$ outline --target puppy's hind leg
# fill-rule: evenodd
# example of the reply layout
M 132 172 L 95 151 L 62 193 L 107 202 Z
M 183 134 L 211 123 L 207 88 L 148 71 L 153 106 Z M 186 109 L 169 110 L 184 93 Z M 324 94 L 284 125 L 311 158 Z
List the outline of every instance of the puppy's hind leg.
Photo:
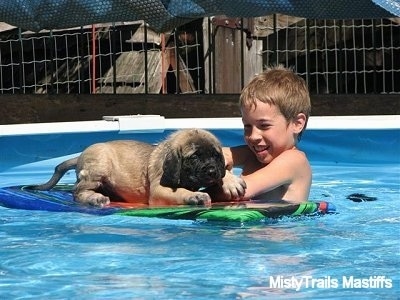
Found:
M 78 175 L 78 181 L 75 187 L 74 196 L 75 200 L 83 204 L 88 204 L 90 205 L 102 207 L 110 203 L 110 198 L 104 195 L 100 192 L 102 189 L 102 184 L 101 177 L 97 178 L 94 178 L 89 175 L 87 171 L 81 170 Z

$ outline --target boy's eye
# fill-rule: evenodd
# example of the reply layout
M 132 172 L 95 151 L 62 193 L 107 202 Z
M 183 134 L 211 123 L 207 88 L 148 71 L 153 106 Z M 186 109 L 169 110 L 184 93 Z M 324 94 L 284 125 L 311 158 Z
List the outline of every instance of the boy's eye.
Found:
M 250 132 L 254 129 L 252 128 L 257 128 L 259 130 L 267 130 L 273 126 L 269 123 L 263 123 L 259 124 L 255 125 L 257 126 L 247 125 L 245 123 L 244 127 L 244 131 L 246 132 Z
M 267 129 L 271 127 L 271 124 L 267 123 L 263 123 L 258 126 L 260 129 Z

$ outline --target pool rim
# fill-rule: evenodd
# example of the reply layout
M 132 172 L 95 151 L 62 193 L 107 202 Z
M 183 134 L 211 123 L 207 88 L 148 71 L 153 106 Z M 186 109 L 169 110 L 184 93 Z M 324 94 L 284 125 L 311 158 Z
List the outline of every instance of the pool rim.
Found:
M 0 136 L 12 136 L 29 135 L 75 133 L 96 132 L 116 132 L 120 134 L 129 133 L 152 132 L 162 132 L 166 130 L 172 130 L 184 128 L 227 129 L 242 129 L 243 125 L 240 117 L 223 118 L 166 118 L 160 115 L 123 115 L 119 116 L 104 116 L 102 120 L 86 121 L 61 122 L 0 125 Z M 370 115 L 366 116 L 311 116 L 308 122 L 307 129 L 320 130 L 351 130 L 357 129 L 359 130 L 400 129 L 400 115 Z

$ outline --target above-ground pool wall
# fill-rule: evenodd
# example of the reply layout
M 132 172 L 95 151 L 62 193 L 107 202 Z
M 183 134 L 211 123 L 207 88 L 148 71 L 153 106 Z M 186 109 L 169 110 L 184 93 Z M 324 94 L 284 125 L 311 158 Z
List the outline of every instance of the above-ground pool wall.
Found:
M 1 150 L 0 163 L 0 173 L 14 167 L 46 160 L 56 159 L 50 163 L 54 165 L 68 156 L 79 153 L 88 146 L 94 143 L 118 139 L 135 139 L 151 143 L 158 143 L 170 133 L 176 129 L 194 127 L 210 129 L 214 132 L 224 145 L 229 146 L 243 144 L 243 131 L 240 118 L 188 119 L 165 119 L 161 118 L 159 127 L 153 122 L 153 129 L 146 130 L 138 123 L 142 121 L 135 121 L 131 130 L 121 121 L 110 122 L 102 121 L 91 128 L 94 122 L 80 122 L 37 124 L 37 129 L 31 124 L 21 125 L 0 125 L 0 146 Z M 311 118 L 307 128 L 299 144 L 299 148 L 306 152 L 311 162 L 315 161 L 340 164 L 345 163 L 400 163 L 400 128 L 399 116 L 371 116 L 367 117 L 317 117 Z M 61 126 L 63 131 L 56 129 Z M 43 132 L 43 128 L 49 132 Z
M 326 129 L 322 130 L 313 130 L 306 131 L 298 147 L 305 151 L 310 161 L 313 162 L 332 164 L 400 164 L 400 131 L 397 129 L 366 129 L 330 130 Z

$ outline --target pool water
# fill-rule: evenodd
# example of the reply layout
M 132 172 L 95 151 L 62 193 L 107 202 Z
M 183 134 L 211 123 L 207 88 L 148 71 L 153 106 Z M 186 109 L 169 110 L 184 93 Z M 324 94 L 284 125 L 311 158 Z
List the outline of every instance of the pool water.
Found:
M 322 200 L 332 202 L 339 213 L 317 217 L 286 218 L 254 224 L 228 224 L 129 217 L 116 215 L 98 216 L 82 214 L 19 210 L 0 207 L 0 298 L 5 299 L 224 299 L 321 299 L 397 299 L 400 292 L 400 213 L 398 207 L 400 188 L 399 134 L 398 130 L 334 131 L 310 130 L 299 144 L 309 156 L 313 170 L 313 183 L 310 197 L 312 201 Z M 55 165 L 70 155 L 81 151 L 84 144 L 114 138 L 106 134 L 89 136 L 79 135 L 71 136 L 5 137 L 0 141 L 8 148 L 3 148 L 0 167 L 0 186 L 43 182 L 48 179 Z M 227 144 L 241 143 L 241 131 L 226 132 L 214 131 Z M 377 199 L 374 201 L 354 202 L 346 198 L 352 194 L 361 194 Z M 74 173 L 70 171 L 62 182 L 74 182 Z

